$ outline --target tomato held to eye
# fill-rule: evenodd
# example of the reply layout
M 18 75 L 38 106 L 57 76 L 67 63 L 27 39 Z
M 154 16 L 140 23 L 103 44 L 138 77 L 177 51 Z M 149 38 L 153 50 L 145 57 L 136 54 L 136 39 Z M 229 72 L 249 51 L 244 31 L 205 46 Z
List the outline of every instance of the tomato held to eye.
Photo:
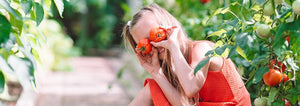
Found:
M 150 51 L 151 53 L 152 47 L 151 43 L 150 45 L 150 40 L 146 38 L 142 39 L 141 39 L 136 47 L 137 52 L 144 54 L 148 54 Z
M 269 69 L 269 71 L 263 75 L 263 79 L 264 83 L 268 86 L 274 86 L 278 85 L 281 81 L 282 79 L 282 75 L 280 71 L 273 69 Z
M 165 40 L 166 36 L 166 32 L 163 28 L 157 27 L 155 27 L 151 29 L 149 35 L 150 40 L 155 42 L 159 42 L 163 40 Z

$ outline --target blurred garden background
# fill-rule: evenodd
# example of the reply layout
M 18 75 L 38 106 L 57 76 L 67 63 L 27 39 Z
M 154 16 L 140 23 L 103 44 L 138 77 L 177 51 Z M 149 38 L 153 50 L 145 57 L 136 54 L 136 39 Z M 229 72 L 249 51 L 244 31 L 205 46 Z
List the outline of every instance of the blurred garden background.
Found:
M 267 97 L 268 104 L 277 105 L 284 105 L 283 99 L 289 101 L 291 105 L 299 105 L 300 97 L 300 76 L 299 72 L 300 56 L 300 17 L 292 9 L 292 3 L 296 0 L 283 0 L 283 3 L 277 4 L 272 0 L 150 0 L 0 0 L 0 93 L 0 98 L 2 106 L 121 106 L 127 105 L 136 95 L 143 86 L 144 79 L 151 77 L 139 64 L 134 54 L 126 48 L 121 35 L 123 27 L 139 9 L 152 3 L 156 3 L 167 10 L 182 23 L 189 37 L 194 40 L 208 40 L 216 42 L 215 48 L 206 55 L 211 56 L 222 56 L 231 58 L 236 64 L 240 74 L 251 96 L 253 106 L 256 98 Z M 281 83 L 274 87 L 266 86 L 262 80 L 264 73 L 268 72 L 271 59 L 276 59 L 284 64 L 286 68 L 284 73 L 291 79 L 286 83 Z M 263 38 L 254 32 L 259 24 L 267 24 L 271 26 L 272 37 Z M 268 2 L 275 6 L 270 11 L 276 11 L 276 14 L 266 15 L 265 6 Z M 284 40 L 289 36 L 291 40 Z

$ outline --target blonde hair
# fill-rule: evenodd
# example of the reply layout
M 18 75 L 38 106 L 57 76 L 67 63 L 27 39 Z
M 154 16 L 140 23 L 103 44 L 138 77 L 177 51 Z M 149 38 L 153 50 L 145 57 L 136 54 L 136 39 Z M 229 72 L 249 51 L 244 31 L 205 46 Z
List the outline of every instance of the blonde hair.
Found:
M 131 21 L 124 26 L 122 34 L 125 44 L 126 45 L 130 45 L 130 46 L 134 52 L 136 50 L 134 50 L 137 44 L 130 33 L 130 29 L 140 20 L 144 12 L 151 12 L 155 16 L 158 21 L 158 22 L 160 25 L 169 26 L 180 26 L 180 28 L 181 28 L 179 32 L 184 34 L 179 34 L 178 38 L 180 47 L 180 49 L 186 60 L 188 63 L 190 60 L 189 56 L 190 52 L 191 42 L 192 42 L 188 37 L 184 30 L 183 31 L 182 26 L 180 22 L 175 18 L 167 11 L 156 4 L 151 4 L 148 6 L 144 7 L 134 15 Z M 183 98 L 187 98 L 187 97 L 184 93 L 183 89 L 176 75 L 173 70 L 173 66 L 172 59 L 168 50 L 166 50 L 167 54 L 166 58 L 161 62 L 161 66 L 163 70 L 163 72 L 169 82 L 181 93 L 182 97 Z

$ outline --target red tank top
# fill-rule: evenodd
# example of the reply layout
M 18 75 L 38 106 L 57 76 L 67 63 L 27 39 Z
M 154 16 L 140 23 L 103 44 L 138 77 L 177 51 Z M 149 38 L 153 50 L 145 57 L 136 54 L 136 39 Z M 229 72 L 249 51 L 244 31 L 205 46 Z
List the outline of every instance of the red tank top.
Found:
M 208 71 L 207 76 L 205 82 L 203 86 L 199 92 L 200 100 L 197 104 L 200 106 L 251 106 L 250 96 L 239 74 L 238 73 L 234 64 L 230 59 L 227 59 L 223 58 L 223 63 L 222 68 L 218 71 Z M 146 79 L 144 85 L 145 86 L 148 82 L 150 89 L 150 90 L 153 102 L 155 106 L 168 106 L 170 105 L 159 86 L 153 79 Z
M 232 105 L 245 106 L 249 106 L 251 105 L 250 96 L 240 76 L 237 71 L 235 66 L 231 60 L 229 59 L 223 59 L 223 65 L 220 71 L 208 71 L 206 80 L 204 84 L 199 93 L 200 99 L 199 105 Z

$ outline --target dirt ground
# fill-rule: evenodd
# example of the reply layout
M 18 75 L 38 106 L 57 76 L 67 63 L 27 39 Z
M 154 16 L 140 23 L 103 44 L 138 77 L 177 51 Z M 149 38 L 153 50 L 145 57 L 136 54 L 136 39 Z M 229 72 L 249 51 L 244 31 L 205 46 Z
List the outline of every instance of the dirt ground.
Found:
M 143 79 L 148 76 L 146 75 L 141 68 L 136 65 L 135 59 L 127 55 L 118 58 L 112 57 L 79 57 L 70 59 L 70 65 L 75 69 L 69 72 L 53 71 L 45 71 L 39 72 L 38 87 L 38 91 L 35 102 L 35 106 L 125 106 L 129 103 L 142 87 Z M 124 69 L 121 78 L 117 78 L 117 74 L 122 68 Z M 131 70 L 142 70 L 137 72 Z

